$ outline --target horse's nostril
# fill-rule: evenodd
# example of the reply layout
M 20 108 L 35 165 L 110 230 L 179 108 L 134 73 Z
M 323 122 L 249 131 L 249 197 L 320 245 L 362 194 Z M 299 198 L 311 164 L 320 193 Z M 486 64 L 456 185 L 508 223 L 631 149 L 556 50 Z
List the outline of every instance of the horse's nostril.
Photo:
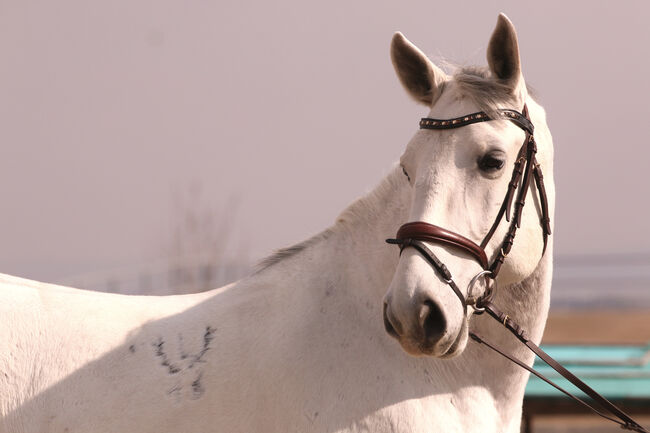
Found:
M 438 341 L 443 335 L 446 328 L 446 320 L 437 304 L 430 300 L 424 302 L 420 312 L 420 321 L 426 340 L 431 341 Z
M 400 337 L 395 328 L 392 324 L 389 317 L 388 312 L 388 304 L 384 302 L 383 316 L 385 329 L 388 334 L 396 338 Z

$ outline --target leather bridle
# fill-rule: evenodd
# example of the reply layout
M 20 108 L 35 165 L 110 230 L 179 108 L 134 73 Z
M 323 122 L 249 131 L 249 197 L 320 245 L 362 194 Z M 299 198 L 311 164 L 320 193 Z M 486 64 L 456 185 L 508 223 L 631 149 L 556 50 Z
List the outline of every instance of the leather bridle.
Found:
M 505 259 L 511 250 L 517 230 L 520 226 L 525 200 L 533 176 L 540 198 L 542 216 L 540 220 L 542 228 L 545 252 L 548 237 L 551 233 L 548 203 L 541 168 L 536 159 L 537 148 L 534 138 L 534 127 L 529 118 L 525 104 L 522 113 L 508 109 L 501 109 L 497 111 L 499 118 L 509 120 L 525 132 L 525 138 L 519 150 L 505 197 L 494 221 L 480 245 L 459 234 L 429 223 L 420 221 L 406 223 L 399 228 L 395 239 L 388 239 L 386 242 L 399 245 L 402 252 L 405 247 L 413 247 L 425 258 L 456 294 L 466 313 L 467 305 L 473 306 L 476 311 L 483 311 L 483 307 L 476 304 L 490 299 L 495 290 L 489 290 L 480 298 L 471 296 L 471 290 L 479 277 L 490 278 L 496 285 L 496 278 Z M 454 281 L 449 270 L 423 242 L 437 243 L 462 250 L 477 260 L 484 270 L 476 276 L 468 286 L 468 298 L 464 296 Z M 420 129 L 444 130 L 457 128 L 472 124 L 493 120 L 484 112 L 478 112 L 451 119 L 441 119 L 423 118 L 420 122 Z M 510 225 L 499 249 L 491 264 L 488 261 L 485 247 L 491 239 L 504 216 Z M 511 219 L 510 211 L 516 191 L 519 190 L 514 206 L 514 218 Z
M 542 214 L 540 220 L 544 244 L 542 255 L 545 253 L 548 237 L 551 233 L 548 203 L 540 164 L 536 160 L 537 149 L 534 137 L 534 127 L 529 117 L 527 106 L 525 104 L 521 113 L 510 109 L 498 109 L 497 114 L 499 119 L 504 119 L 513 123 L 525 132 L 525 139 L 518 153 L 505 197 L 494 221 L 480 245 L 459 234 L 429 223 L 420 221 L 406 223 L 399 228 L 395 239 L 386 239 L 387 243 L 399 245 L 401 253 L 406 248 L 411 247 L 418 251 L 459 298 L 465 313 L 468 305 L 472 306 L 475 315 L 485 312 L 498 321 L 532 351 L 550 366 L 581 390 L 608 412 L 619 419 L 614 418 L 560 387 L 521 361 L 503 352 L 474 333 L 468 333 L 474 341 L 481 343 L 522 367 L 604 418 L 619 424 L 622 428 L 638 432 L 649 433 L 644 428 L 604 397 L 599 394 L 567 370 L 529 339 L 526 332 L 507 315 L 494 306 L 491 301 L 496 289 L 496 279 L 503 263 L 511 250 L 517 230 L 520 226 L 525 200 L 533 178 L 539 195 Z M 448 269 L 427 246 L 425 242 L 435 243 L 461 250 L 468 254 L 482 266 L 483 270 L 469 282 L 466 298 L 454 281 L 451 273 Z M 453 129 L 476 123 L 495 120 L 483 111 L 451 119 L 421 118 L 420 129 L 442 130 Z M 485 249 L 504 216 L 510 225 L 497 253 L 490 264 Z M 486 280 L 486 290 L 481 296 L 473 297 L 473 287 L 480 277 L 493 281 L 491 285 Z M 516 192 L 517 193 L 512 220 L 510 212 Z

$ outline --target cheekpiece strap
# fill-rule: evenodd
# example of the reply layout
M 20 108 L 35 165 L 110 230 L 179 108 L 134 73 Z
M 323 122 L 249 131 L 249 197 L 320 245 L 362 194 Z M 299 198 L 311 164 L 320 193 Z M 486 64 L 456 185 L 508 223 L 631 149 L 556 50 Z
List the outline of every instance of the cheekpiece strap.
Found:
M 451 119 L 444 119 L 422 118 L 419 123 L 420 129 L 427 129 L 440 130 L 457 128 L 471 124 L 494 120 L 484 112 L 482 111 Z M 527 119 L 525 115 L 515 110 L 507 109 L 498 109 L 499 117 L 511 121 L 525 131 L 532 135 L 534 130 L 533 124 Z

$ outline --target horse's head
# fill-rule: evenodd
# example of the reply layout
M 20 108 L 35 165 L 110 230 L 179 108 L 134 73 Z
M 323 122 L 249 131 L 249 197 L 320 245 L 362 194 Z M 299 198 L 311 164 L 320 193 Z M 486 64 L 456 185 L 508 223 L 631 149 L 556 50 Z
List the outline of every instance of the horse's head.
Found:
M 401 83 L 413 98 L 430 107 L 429 119 L 452 119 L 483 111 L 495 120 L 439 130 L 420 129 L 409 143 L 400 161 L 406 181 L 412 191 L 409 221 L 425 222 L 464 236 L 478 245 L 490 230 L 501 208 L 517 161 L 521 159 L 521 148 L 527 137 L 523 128 L 507 120 L 499 120 L 498 109 L 511 109 L 521 113 L 527 104 L 539 149 L 537 158 L 546 173 L 552 172 L 552 145 L 542 108 L 529 97 L 521 70 L 517 38 L 513 25 L 504 15 L 500 15 L 487 49 L 488 69 L 466 68 L 450 76 L 434 65 L 422 52 L 399 33 L 393 37 L 391 48 L 392 60 Z M 487 266 L 467 250 L 447 243 L 425 241 L 424 244 L 450 272 L 460 293 L 454 293 L 444 275 L 426 260 L 425 254 L 415 248 L 403 248 L 397 269 L 385 298 L 384 319 L 387 332 L 398 339 L 405 351 L 411 354 L 450 357 L 462 352 L 468 339 L 468 320 L 473 310 L 464 308 L 461 296 L 467 298 L 468 283 Z M 540 225 L 541 208 L 539 196 L 535 195 L 532 180 L 528 196 L 528 205 L 524 207 L 514 244 L 499 272 L 497 281 L 501 287 L 521 281 L 532 273 L 543 255 L 544 239 Z M 504 216 L 496 227 L 494 234 L 483 247 L 488 263 L 492 263 L 499 255 L 511 225 Z M 486 289 L 488 278 L 479 278 L 473 285 L 471 297 L 480 296 Z

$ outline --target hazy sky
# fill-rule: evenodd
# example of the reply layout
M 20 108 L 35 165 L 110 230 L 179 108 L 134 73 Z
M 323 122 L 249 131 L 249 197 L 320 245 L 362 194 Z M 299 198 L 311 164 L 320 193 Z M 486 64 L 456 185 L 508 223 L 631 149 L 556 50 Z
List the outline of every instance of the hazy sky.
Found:
M 556 254 L 602 253 L 650 250 L 649 208 L 647 203 L 649 91 L 650 8 L 647 2 L 546 1 L 534 2 L 397 2 L 219 1 L 115 0 L 99 2 L 83 0 L 36 1 L 0 0 L 0 271 L 40 279 L 59 279 L 73 274 L 151 260 L 163 256 L 170 245 L 179 200 L 186 200 L 200 189 L 199 205 L 229 220 L 230 235 L 223 238 L 231 255 L 254 259 L 325 229 L 350 201 L 372 188 L 400 155 L 426 110 L 407 98 L 394 75 L 387 50 L 394 30 L 400 30 L 432 57 L 470 64 L 485 64 L 485 49 L 499 11 L 507 13 L 518 30 L 524 73 L 546 108 L 556 147 L 557 208 L 555 238 Z

